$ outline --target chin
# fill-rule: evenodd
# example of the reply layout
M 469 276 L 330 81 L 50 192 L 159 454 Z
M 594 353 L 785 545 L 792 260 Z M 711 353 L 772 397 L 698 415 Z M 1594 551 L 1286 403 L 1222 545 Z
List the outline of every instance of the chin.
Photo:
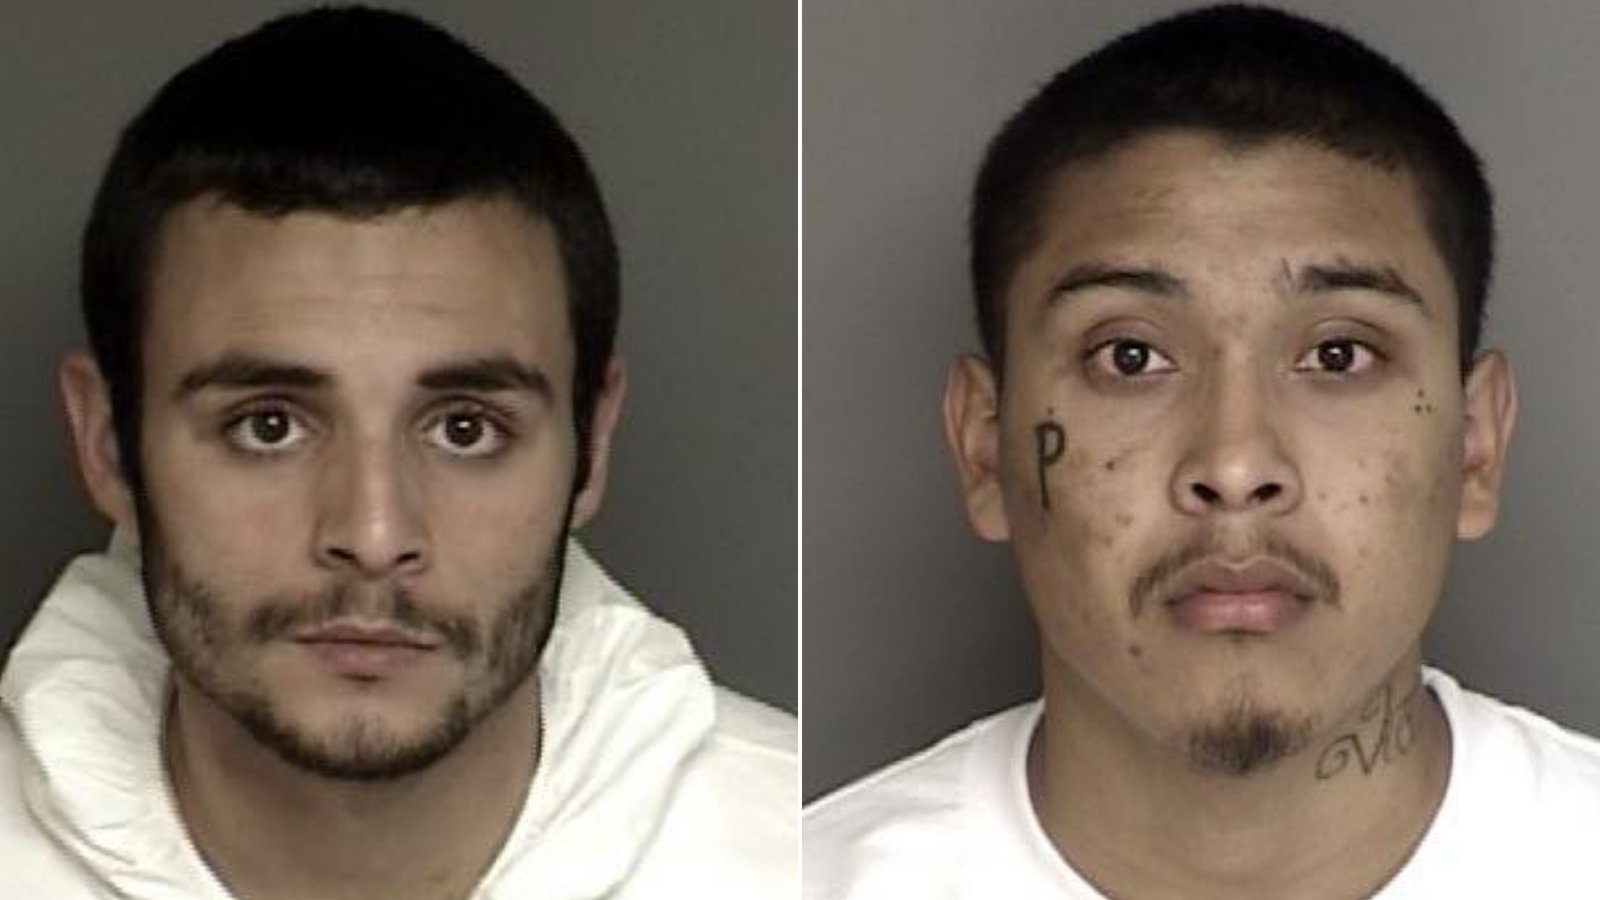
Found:
M 1187 729 L 1183 749 L 1190 766 L 1199 772 L 1234 777 L 1245 777 L 1269 771 L 1280 761 L 1303 752 L 1310 743 L 1316 729 L 1314 719 L 1264 707 L 1242 704 Z
M 1240 777 L 1269 772 L 1279 762 L 1302 753 L 1311 744 L 1321 725 L 1322 717 L 1300 697 L 1294 696 L 1257 670 L 1246 674 L 1234 673 L 1211 689 L 1202 687 L 1186 713 L 1180 713 L 1170 742 L 1196 771 L 1211 774 Z M 1194 685 L 1204 684 L 1203 679 L 1196 679 Z
M 372 682 L 340 677 L 331 682 L 316 667 L 307 667 L 297 654 L 242 661 L 229 671 L 202 670 L 192 683 L 264 748 L 290 766 L 308 774 L 344 781 L 381 781 L 418 773 L 444 760 L 464 742 L 477 727 L 512 700 L 516 692 L 532 675 L 532 670 L 509 666 L 491 673 L 431 667 Z
M 225 705 L 231 715 L 262 745 L 290 765 L 306 773 L 343 781 L 379 781 L 393 779 L 425 770 L 449 755 L 469 734 L 474 724 L 469 704 L 461 697 L 423 716 L 411 711 L 385 710 L 372 703 L 351 704 L 345 709 L 322 709 L 302 716 L 259 698 L 234 697 Z

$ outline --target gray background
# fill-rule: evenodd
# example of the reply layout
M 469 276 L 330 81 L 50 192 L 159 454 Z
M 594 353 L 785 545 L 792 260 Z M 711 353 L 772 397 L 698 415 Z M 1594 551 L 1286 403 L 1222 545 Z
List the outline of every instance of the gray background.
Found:
M 939 432 L 938 403 L 946 367 L 956 351 L 975 347 L 964 269 L 966 195 L 985 141 L 1047 76 L 1116 34 L 1192 3 L 1040 0 L 806 0 L 804 12 L 804 389 L 805 786 L 808 797 L 922 744 L 972 718 L 1036 693 L 1034 641 L 1005 548 L 983 545 L 968 532 Z M 1539 709 L 1573 727 L 1600 732 L 1600 553 L 1594 549 L 1600 488 L 1593 459 L 1600 446 L 1599 254 L 1600 64 L 1592 52 L 1600 33 L 1600 6 L 1583 0 L 1507 3 L 1484 0 L 1306 0 L 1283 5 L 1344 27 L 1401 63 L 1441 99 L 1485 158 L 1498 196 L 1501 256 L 1490 306 L 1489 340 L 1510 350 L 1522 392 L 1501 524 L 1490 539 L 1459 551 L 1444 606 L 1426 642 L 1430 657 L 1474 687 Z
M 621 345 L 630 365 L 631 382 L 606 510 L 588 536 L 613 572 L 651 604 L 687 627 L 716 675 L 731 685 L 792 710 L 796 706 L 796 163 L 797 11 L 789 0 L 742 0 L 470 2 L 439 0 L 407 6 L 458 34 L 512 71 L 553 108 L 586 149 L 608 199 L 623 253 L 625 292 Z M 80 496 L 55 402 L 53 367 L 61 352 L 81 343 L 74 289 L 77 239 L 94 186 L 120 128 L 171 74 L 215 44 L 299 3 L 201 0 L 10 4 L 0 16 L 0 130 L 0 304 L 0 430 L 7 470 L 0 480 L 0 648 L 7 645 L 62 563 L 74 553 L 103 543 L 105 528 Z

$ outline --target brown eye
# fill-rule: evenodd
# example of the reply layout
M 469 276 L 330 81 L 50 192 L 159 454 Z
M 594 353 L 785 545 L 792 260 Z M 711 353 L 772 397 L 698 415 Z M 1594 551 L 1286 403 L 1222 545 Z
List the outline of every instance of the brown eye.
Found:
M 1340 372 L 1347 371 L 1355 362 L 1355 348 L 1352 342 L 1345 341 L 1323 343 L 1317 347 L 1318 361 L 1325 370 Z
M 484 422 L 478 417 L 457 414 L 448 416 L 444 421 L 444 436 L 447 442 L 457 447 L 466 448 L 474 447 L 482 438 L 485 428 Z
M 288 416 L 281 412 L 275 411 L 251 416 L 247 420 L 253 439 L 262 445 L 276 445 L 283 442 L 289 436 L 291 424 Z
M 1362 341 L 1346 338 L 1320 341 L 1298 361 L 1295 367 L 1297 371 L 1338 375 L 1355 375 L 1365 373 L 1380 362 L 1380 357 L 1373 349 Z
M 1143 372 L 1150 362 L 1151 348 L 1147 345 L 1138 342 L 1124 341 L 1114 345 L 1112 349 L 1112 359 L 1114 367 L 1121 373 L 1125 375 L 1134 375 Z
M 245 413 L 230 421 L 224 428 L 224 436 L 235 448 L 252 454 L 267 455 L 285 452 L 297 446 L 308 437 L 307 428 L 288 410 L 279 408 L 266 408 Z
M 438 417 L 427 427 L 426 438 L 429 443 L 453 456 L 461 458 L 478 458 L 494 456 L 505 449 L 509 442 L 510 435 L 507 429 L 484 412 L 468 410 L 449 412 Z
M 1093 367 L 1108 375 L 1119 377 L 1133 377 L 1160 374 L 1175 371 L 1176 367 L 1170 360 L 1152 345 L 1144 341 L 1124 338 L 1104 342 L 1091 352 L 1091 363 Z

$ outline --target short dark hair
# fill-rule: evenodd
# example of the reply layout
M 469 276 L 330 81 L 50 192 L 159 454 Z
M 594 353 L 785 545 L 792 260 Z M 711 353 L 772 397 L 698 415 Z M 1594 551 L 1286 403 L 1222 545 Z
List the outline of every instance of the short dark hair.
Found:
M 503 70 L 445 31 L 408 15 L 359 7 L 317 9 L 285 16 L 225 43 L 175 75 L 125 129 L 100 185 L 84 235 L 80 275 L 82 307 L 93 352 L 110 389 L 116 436 L 125 474 L 138 487 L 142 340 L 152 260 L 165 219 L 178 205 L 207 194 L 257 214 L 276 216 L 307 209 L 366 219 L 399 209 L 473 198 L 506 198 L 553 227 L 565 277 L 568 322 L 575 348 L 573 411 L 580 451 L 576 484 L 587 477 L 589 427 L 614 344 L 620 293 L 617 250 L 598 186 L 577 145 L 551 112 Z
M 1405 169 L 1417 182 L 1428 230 L 1451 274 L 1459 303 L 1459 357 L 1464 373 L 1477 349 L 1492 266 L 1493 230 L 1492 196 L 1480 161 L 1443 108 L 1395 64 L 1341 31 L 1276 10 L 1248 5 L 1222 5 L 1182 13 L 1124 35 L 1056 75 L 1012 117 L 990 143 L 975 185 L 970 220 L 970 263 L 980 335 L 998 374 L 1004 367 L 1004 299 L 1015 271 L 1039 239 L 1044 201 L 1061 170 L 1154 130 L 1198 128 L 1247 145 L 1276 138 L 1304 140 L 1385 169 Z

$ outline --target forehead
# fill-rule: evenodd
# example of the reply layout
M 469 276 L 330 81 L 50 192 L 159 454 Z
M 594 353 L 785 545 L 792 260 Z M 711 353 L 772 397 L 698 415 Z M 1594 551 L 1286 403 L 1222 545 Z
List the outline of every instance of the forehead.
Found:
M 180 205 L 166 220 L 152 261 L 143 338 L 146 371 L 169 369 L 234 350 L 265 353 L 329 365 L 380 356 L 393 359 L 459 354 L 506 354 L 562 371 L 571 353 L 563 272 L 551 228 L 506 200 L 466 200 L 430 207 L 409 208 L 364 219 L 307 210 L 274 216 L 259 215 L 209 196 Z
M 1089 159 L 1070 163 L 1054 177 L 1042 202 L 1033 249 L 1021 262 L 1009 299 L 1013 305 L 1039 299 L 1062 270 L 1086 262 L 1177 267 L 1185 277 L 1276 274 L 1288 266 L 1346 260 L 1395 269 L 1414 284 L 1423 281 L 1425 301 L 1453 322 L 1455 295 L 1445 264 L 1428 230 L 1419 187 L 1406 169 L 1380 167 L 1311 143 L 1284 139 L 1242 143 L 1201 131 L 1163 131 L 1131 140 Z

